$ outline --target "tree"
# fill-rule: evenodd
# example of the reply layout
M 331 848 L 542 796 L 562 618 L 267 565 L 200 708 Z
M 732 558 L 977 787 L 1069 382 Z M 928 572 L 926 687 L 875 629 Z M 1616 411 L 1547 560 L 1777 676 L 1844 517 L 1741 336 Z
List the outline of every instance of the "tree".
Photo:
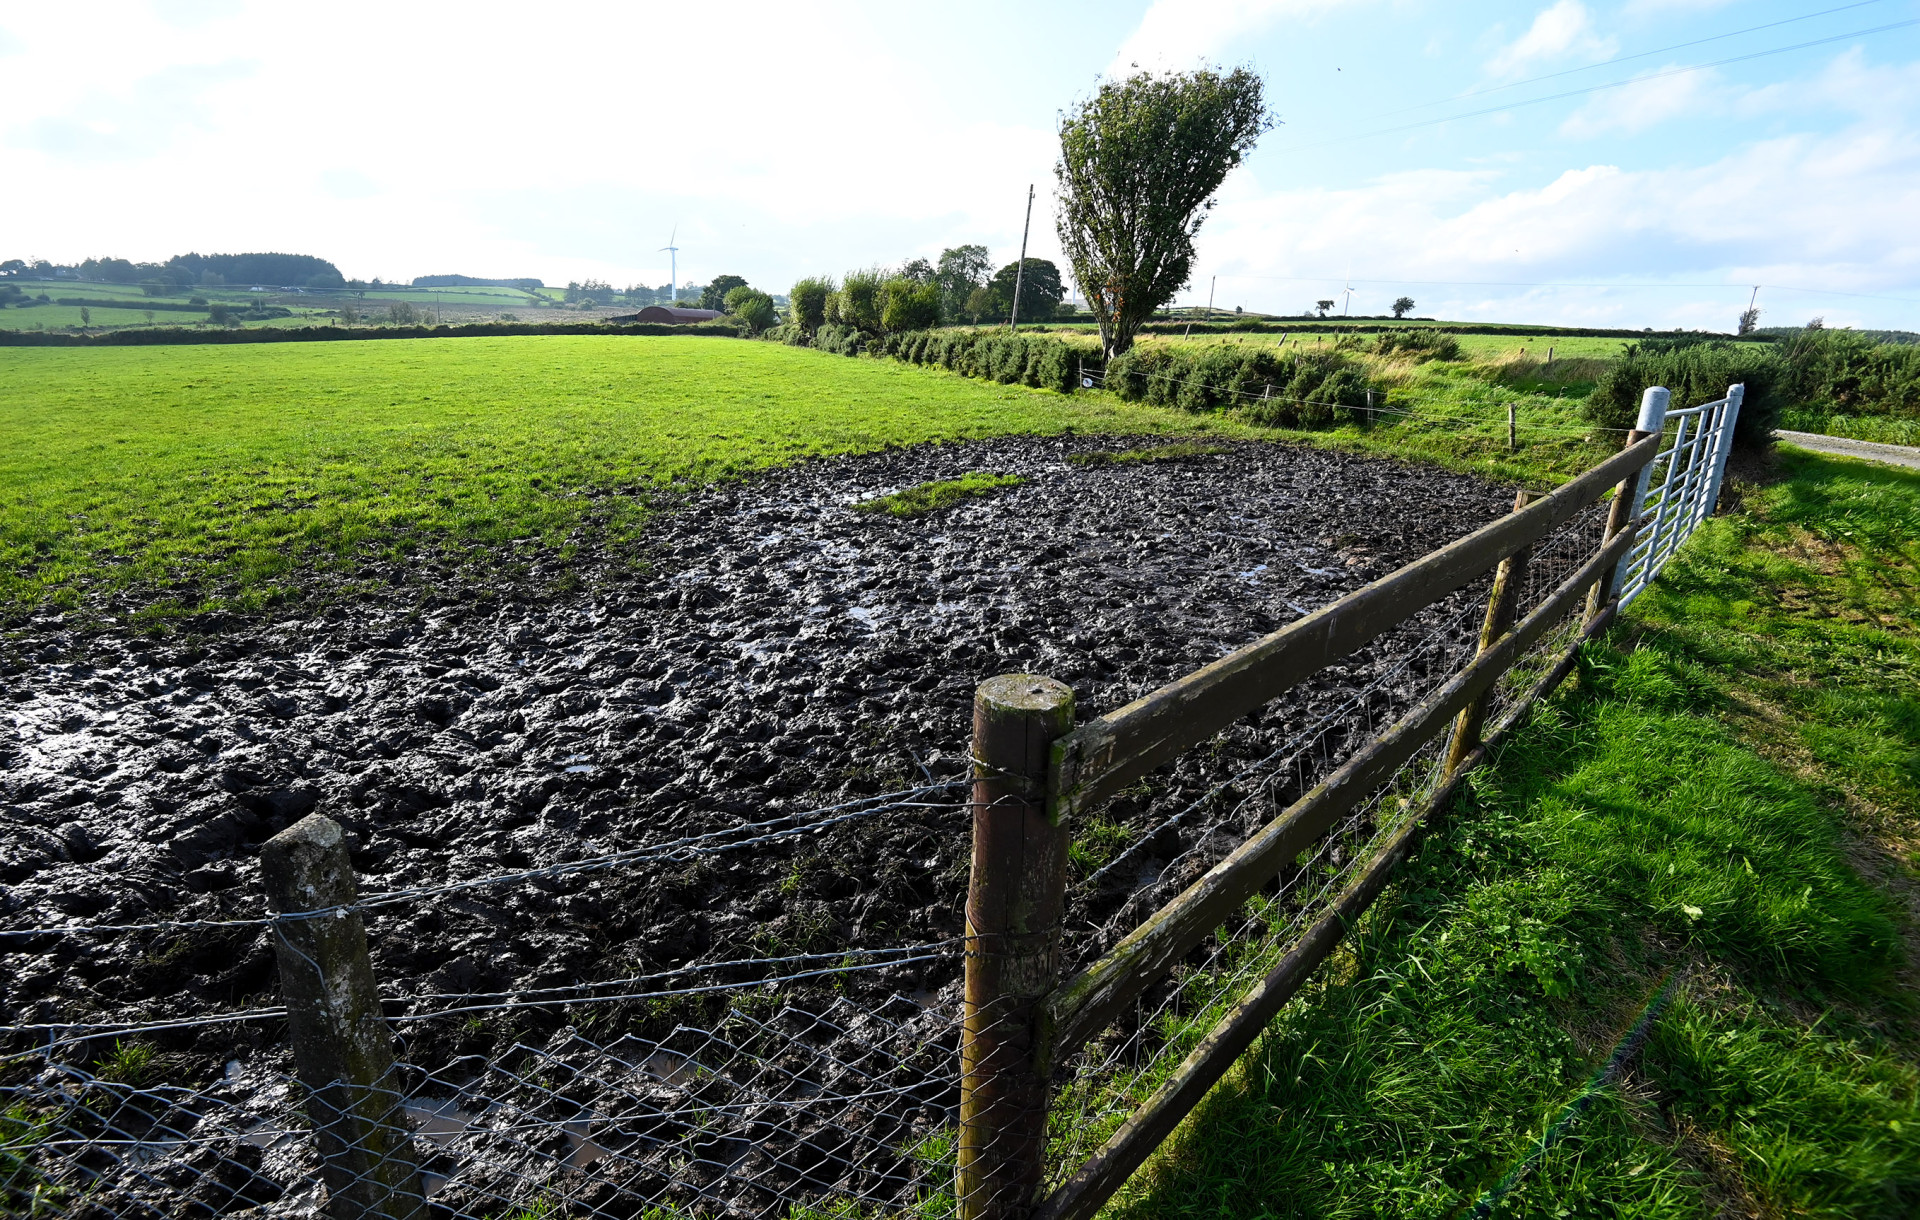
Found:
M 1223 74 L 1205 68 L 1190 73 L 1137 74 L 1121 82 L 1107 82 L 1061 122 L 1061 154 L 1055 170 L 1059 188 L 1057 232 L 1100 328 L 1103 348 L 1109 360 L 1129 349 L 1140 326 L 1190 280 L 1196 235 L 1226 174 L 1241 162 L 1273 122 L 1264 105 L 1262 80 L 1244 68 Z
M 81 307 L 80 313 L 82 325 L 90 325 L 91 319 L 90 309 L 86 307 Z
M 944 316 L 950 319 L 968 316 L 978 320 L 969 307 L 968 302 L 973 293 L 984 285 L 991 266 L 989 251 L 984 245 L 964 245 L 942 251 L 935 272 Z
M 746 324 L 750 332 L 756 334 L 775 324 L 777 317 L 772 298 L 765 293 L 743 285 L 729 290 L 724 302 L 726 312 L 738 318 Z
M 933 282 L 915 280 L 902 276 L 890 280 L 884 285 L 881 324 L 884 331 L 895 332 L 928 329 L 938 325 L 941 319 L 939 288 Z
M 27 265 L 23 260 L 15 258 L 0 262 L 0 277 L 12 277 L 25 274 L 28 269 Z
M 1401 296 L 1392 303 L 1392 314 L 1395 319 L 1401 319 L 1415 308 L 1415 302 L 1411 297 Z
M 1759 316 L 1761 311 L 1756 307 L 1750 307 L 1742 312 L 1739 317 L 1736 334 L 1747 335 L 1756 330 Z
M 828 303 L 837 290 L 830 277 L 809 277 L 795 282 L 789 293 L 790 319 L 809 335 L 826 321 Z
M 1323 299 L 1315 302 L 1315 306 L 1320 316 L 1325 317 L 1335 305 L 1335 300 L 1329 299 Z
M 704 309 L 723 310 L 727 294 L 735 288 L 749 286 L 743 277 L 728 274 L 717 276 L 701 293 L 699 307 Z
M 1009 300 L 990 284 L 973 289 L 962 306 L 965 314 L 976 323 L 983 318 L 995 318 L 1009 315 Z
M 925 258 L 915 258 L 903 263 L 897 277 L 919 283 L 934 283 L 937 279 L 937 270 Z
M 878 333 L 882 328 L 882 296 L 884 281 L 879 270 L 851 271 L 843 278 L 842 286 L 831 302 L 829 320 L 868 333 Z
M 1031 257 L 1025 260 L 1024 275 L 1020 275 L 1020 264 L 1011 263 L 999 270 L 992 279 L 991 286 L 1004 301 L 1012 302 L 1017 278 L 1019 283 L 1019 299 L 1018 318 L 1024 321 L 1043 321 L 1051 317 L 1065 293 L 1057 266 L 1049 260 Z

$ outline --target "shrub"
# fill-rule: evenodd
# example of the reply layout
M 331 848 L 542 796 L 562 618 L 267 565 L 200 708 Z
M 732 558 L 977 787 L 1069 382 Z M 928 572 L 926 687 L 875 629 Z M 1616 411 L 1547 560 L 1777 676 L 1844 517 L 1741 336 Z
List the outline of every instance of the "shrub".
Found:
M 725 300 L 729 314 L 739 319 L 745 326 L 749 334 L 757 334 L 773 326 L 778 320 L 772 298 L 768 294 L 749 288 L 737 287 L 729 291 Z
M 1879 342 L 1854 331 L 1810 328 L 1790 334 L 1778 347 L 1784 368 L 1782 392 L 1789 405 L 1845 415 L 1887 415 L 1910 419 L 1920 418 L 1920 346 Z
M 883 281 L 878 271 L 869 270 L 848 273 L 839 292 L 833 298 L 836 309 L 829 314 L 828 321 L 876 335 L 882 330 L 881 320 Z
M 1787 366 L 1778 350 L 1760 344 L 1687 340 L 1651 340 L 1628 346 L 1621 359 L 1601 376 L 1585 402 L 1584 413 L 1594 423 L 1606 428 L 1629 429 L 1636 423 L 1641 395 L 1646 388 L 1662 385 L 1672 391 L 1672 406 L 1675 410 L 1720 398 L 1731 384 L 1745 383 L 1745 395 L 1735 431 L 1735 444 L 1749 449 L 1768 445 L 1785 396 Z
M 927 330 L 940 323 L 940 296 L 937 284 L 895 277 L 884 284 L 880 322 L 881 328 L 888 332 L 916 331 Z
M 1457 361 L 1464 357 L 1457 335 L 1428 328 L 1407 327 L 1383 331 L 1376 340 L 1374 350 L 1381 355 L 1406 354 L 1421 362 L 1434 360 Z
M 849 356 L 859 356 L 866 347 L 865 337 L 856 329 L 828 322 L 817 331 L 812 346 L 832 353 Z
M 789 291 L 789 319 L 805 333 L 811 334 L 827 321 L 828 302 L 836 292 L 835 284 L 828 277 L 809 277 L 797 281 Z

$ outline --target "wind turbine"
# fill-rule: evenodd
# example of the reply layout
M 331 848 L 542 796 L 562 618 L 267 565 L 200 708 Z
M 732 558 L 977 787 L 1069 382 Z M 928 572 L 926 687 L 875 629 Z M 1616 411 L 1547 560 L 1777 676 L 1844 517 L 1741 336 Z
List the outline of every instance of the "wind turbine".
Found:
M 669 245 L 661 248 L 656 252 L 670 252 L 670 279 L 669 306 L 677 301 L 678 284 L 677 279 L 677 247 L 674 243 L 677 238 L 677 222 L 671 231 Z
M 1351 299 L 1354 292 L 1351 286 L 1351 278 L 1349 274 L 1345 282 L 1344 294 L 1346 299 L 1343 304 L 1343 316 L 1349 316 Z

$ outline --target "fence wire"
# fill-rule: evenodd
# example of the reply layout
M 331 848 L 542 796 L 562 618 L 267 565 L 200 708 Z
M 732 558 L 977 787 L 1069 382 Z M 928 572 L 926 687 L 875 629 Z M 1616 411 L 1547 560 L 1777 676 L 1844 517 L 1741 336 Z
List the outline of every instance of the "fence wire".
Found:
M 959 1147 L 962 941 L 703 963 L 647 974 L 514 991 L 389 997 L 387 1013 L 401 1046 L 396 1065 L 371 1089 L 308 1088 L 278 1037 L 235 1037 L 232 1058 L 207 1055 L 208 1039 L 155 1037 L 209 1025 L 282 1022 L 279 1008 L 168 1020 L 23 1025 L 0 1028 L 15 1053 L 0 1059 L 0 1213 L 94 1219 L 314 1215 L 345 1199 L 395 1216 L 519 1220 L 561 1217 L 953 1215 L 957 1189 L 1024 1190 L 1059 1182 L 1108 1137 L 1270 965 L 1439 778 L 1448 738 L 1443 731 L 1113 1024 L 1063 1063 L 1033 1119 L 1047 1131 L 1045 1160 L 1031 1184 L 968 1177 Z M 1299 688 L 1077 828 L 1064 955 L 1066 970 L 1090 961 L 1454 675 L 1476 650 L 1490 578 L 1478 580 Z M 758 847 L 860 818 L 931 807 L 965 810 L 964 780 L 930 781 L 916 788 L 705 834 L 517 872 L 369 895 L 328 915 L 427 902 L 481 886 L 555 885 L 608 868 Z M 1523 616 L 1593 554 L 1604 524 L 1594 508 L 1535 546 L 1520 595 Z M 1496 713 L 1518 696 L 1565 638 L 1546 639 L 1493 692 Z M 16 951 L 44 952 L 103 928 L 34 928 Z M 129 930 L 223 932 L 272 920 L 184 921 Z M 1172 774 L 1184 786 L 1177 802 L 1155 788 Z
M 517 1041 L 486 1053 L 421 1060 L 406 1056 L 371 1089 L 340 1096 L 305 1087 L 282 1055 L 230 1061 L 214 1081 L 189 1087 L 147 1083 L 142 1077 L 170 1065 L 129 1061 L 124 1051 L 88 1068 L 51 1058 L 15 1057 L 0 1090 L 0 1202 L 8 1214 L 126 1218 L 220 1216 L 255 1207 L 286 1215 L 307 1214 L 342 1196 L 404 1216 L 415 1193 L 441 1217 L 696 1215 L 785 1216 L 802 1200 L 837 1201 L 888 1212 L 951 1210 L 953 1125 L 959 1093 L 957 989 L 862 1000 L 818 986 L 797 989 L 792 975 L 725 991 L 656 992 L 656 1000 L 700 999 L 700 1021 L 638 1020 L 634 1031 L 604 1033 L 578 1018 L 540 1041 Z M 330 1143 L 366 1153 L 344 1176 Z M 444 1046 L 449 1039 L 409 1032 L 408 1047 Z

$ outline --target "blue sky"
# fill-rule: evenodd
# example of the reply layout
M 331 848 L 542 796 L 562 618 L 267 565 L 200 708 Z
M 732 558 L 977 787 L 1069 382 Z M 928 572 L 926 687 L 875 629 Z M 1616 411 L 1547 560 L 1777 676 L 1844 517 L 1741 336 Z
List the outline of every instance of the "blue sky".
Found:
M 732 272 L 778 290 L 800 275 L 889 262 L 976 240 L 1007 261 L 1017 253 L 1026 183 L 1038 184 L 1031 252 L 1054 256 L 1051 196 L 1055 117 L 1109 73 L 1215 63 L 1257 68 L 1281 123 L 1226 185 L 1203 233 L 1192 299 L 1292 313 L 1353 283 L 1353 311 L 1375 313 L 1404 292 L 1437 317 L 1727 329 L 1757 283 L 1765 321 L 1920 328 L 1920 23 L 1920 0 L 1650 0 L 1440 4 L 1400 0 L 1165 0 L 1159 3 L 770 4 L 550 6 L 412 3 L 349 11 L 220 1 L 0 9 L 0 166 L 0 256 L 161 258 L 186 250 L 280 249 L 331 257 L 350 275 L 401 278 L 432 272 L 665 282 L 664 243 L 677 226 L 682 280 Z

